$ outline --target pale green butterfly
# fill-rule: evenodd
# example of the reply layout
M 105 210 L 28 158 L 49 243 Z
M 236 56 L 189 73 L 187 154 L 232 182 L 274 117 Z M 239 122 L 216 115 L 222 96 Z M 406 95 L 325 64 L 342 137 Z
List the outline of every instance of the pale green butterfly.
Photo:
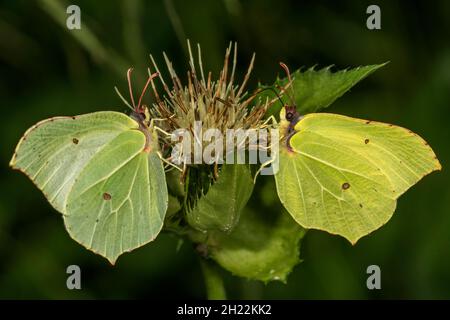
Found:
M 105 257 L 113 264 L 121 254 L 141 246 L 155 239 L 162 228 L 168 204 L 168 195 L 163 164 L 158 155 L 158 136 L 148 121 L 148 115 L 145 107 L 141 106 L 141 101 L 149 82 L 156 74 L 149 78 L 137 105 L 135 105 L 130 82 L 131 68 L 128 75 L 133 111 L 131 117 L 117 112 L 100 112 L 70 117 L 56 117 L 39 122 L 28 130 L 18 143 L 10 165 L 26 174 L 44 194 L 52 206 L 63 215 L 65 225 L 71 237 L 90 250 Z
M 294 106 L 286 106 L 281 110 L 279 127 L 282 138 L 279 156 L 279 171 L 275 176 L 278 195 L 282 203 L 297 223 L 306 228 L 322 230 L 345 237 L 353 244 L 359 239 L 382 226 L 391 218 L 395 209 L 397 198 L 426 175 L 436 170 L 440 170 L 441 166 L 435 154 L 427 142 L 410 130 L 389 124 L 353 118 L 336 114 L 314 113 L 300 117 Z

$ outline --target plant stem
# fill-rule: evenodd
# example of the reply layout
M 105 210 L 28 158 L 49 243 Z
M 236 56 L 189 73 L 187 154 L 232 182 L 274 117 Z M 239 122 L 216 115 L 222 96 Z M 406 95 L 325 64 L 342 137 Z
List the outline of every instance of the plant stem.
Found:
M 204 258 L 200 258 L 200 261 L 204 279 L 206 290 L 208 300 L 226 300 L 226 293 L 223 280 L 220 274 L 220 271 L 217 266 L 212 263 Z

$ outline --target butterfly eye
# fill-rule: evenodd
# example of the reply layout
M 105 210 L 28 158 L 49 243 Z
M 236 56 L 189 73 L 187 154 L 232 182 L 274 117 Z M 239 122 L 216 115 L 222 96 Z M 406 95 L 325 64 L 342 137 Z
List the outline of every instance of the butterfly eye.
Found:
M 286 115 L 286 119 L 289 121 L 291 121 L 292 120 L 294 115 L 293 114 L 292 112 L 288 112 Z

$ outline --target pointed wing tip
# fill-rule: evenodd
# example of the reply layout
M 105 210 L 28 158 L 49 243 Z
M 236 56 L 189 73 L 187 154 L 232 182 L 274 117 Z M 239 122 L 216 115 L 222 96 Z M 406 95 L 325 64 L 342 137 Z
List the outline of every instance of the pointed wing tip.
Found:
M 439 160 L 435 155 L 434 157 L 433 166 L 426 172 L 424 173 L 422 177 L 424 177 L 436 171 L 442 171 L 443 168 L 442 165 Z
M 356 245 L 362 238 L 367 236 L 375 231 L 379 229 L 379 226 L 378 228 L 369 232 L 368 233 L 355 236 L 349 236 L 342 234 L 334 234 L 342 237 L 350 243 L 352 247 L 356 246 Z
M 335 231 L 331 231 L 323 229 L 317 229 L 315 230 L 324 231 L 331 235 L 344 238 L 347 241 L 353 246 L 355 246 L 360 240 L 362 238 L 372 233 L 378 229 L 380 228 L 378 226 L 378 228 L 369 232 L 365 234 L 355 235 L 350 235 Z
M 436 159 L 436 165 L 433 171 L 442 171 L 442 165 L 436 156 L 435 161 Z
M 17 169 L 16 164 L 16 155 L 14 154 L 12 159 L 11 159 L 9 163 L 9 167 L 11 167 L 13 169 Z
M 15 170 L 20 170 L 20 169 L 17 165 L 17 152 L 20 142 L 19 140 L 19 143 L 16 148 L 12 156 L 10 161 L 9 162 L 8 166 Z
M 101 252 L 95 250 L 94 248 L 83 245 L 85 244 L 80 243 L 81 245 L 90 251 L 97 255 L 101 256 L 101 257 L 106 259 L 113 268 L 115 266 L 117 261 L 121 254 L 113 256 L 108 256 Z M 74 237 L 73 239 L 78 242 Z M 70 235 L 70 232 L 69 233 Z
M 30 174 L 25 171 L 21 167 L 17 165 L 16 160 L 15 158 L 9 162 L 9 166 L 12 170 L 17 171 L 22 173 L 32 181 L 36 186 L 39 190 L 41 190 L 36 184 L 30 175 Z
M 120 254 L 115 256 L 108 256 L 98 251 L 95 251 L 92 247 L 90 248 L 82 244 L 81 245 L 90 251 L 96 254 L 97 255 L 101 256 L 101 257 L 106 259 L 113 268 L 116 264 L 118 257 L 119 259 Z M 77 241 L 76 239 L 75 241 Z

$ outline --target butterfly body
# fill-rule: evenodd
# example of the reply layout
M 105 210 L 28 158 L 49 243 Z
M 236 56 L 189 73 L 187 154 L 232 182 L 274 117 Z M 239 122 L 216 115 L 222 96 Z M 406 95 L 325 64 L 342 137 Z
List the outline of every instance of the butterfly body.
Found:
M 130 117 L 137 122 L 139 126 L 138 130 L 144 134 L 146 138 L 146 143 L 144 149 L 144 151 L 148 153 L 156 147 L 158 146 L 153 146 L 154 142 L 157 141 L 157 134 L 155 130 L 152 130 L 151 126 L 150 115 L 147 107 L 144 105 L 139 108 L 138 110 L 131 110 Z
M 302 118 L 294 106 L 285 105 L 287 106 L 283 107 L 280 113 L 280 129 L 284 142 L 288 149 L 288 150 L 292 151 L 290 144 L 290 138 L 298 131 L 294 130 L 296 125 Z

